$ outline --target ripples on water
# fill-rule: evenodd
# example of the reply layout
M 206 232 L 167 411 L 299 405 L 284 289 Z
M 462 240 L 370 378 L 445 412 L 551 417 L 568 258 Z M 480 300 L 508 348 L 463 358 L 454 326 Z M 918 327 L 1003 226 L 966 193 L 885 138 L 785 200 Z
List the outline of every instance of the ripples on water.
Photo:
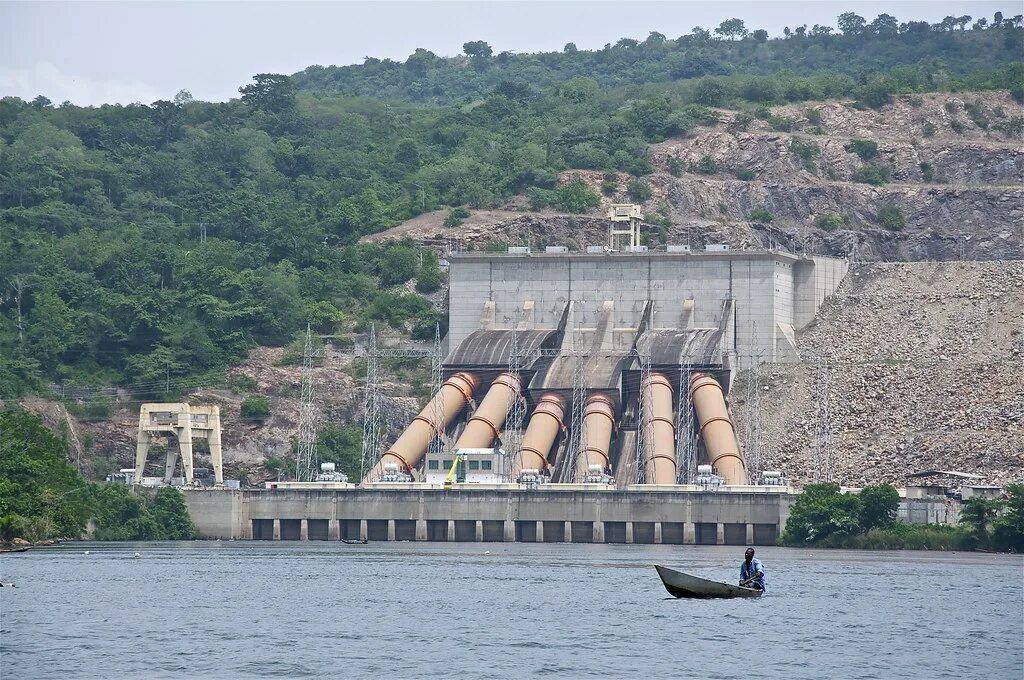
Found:
M 201 542 L 172 544 L 78 544 L 0 557 L 0 581 L 16 581 L 18 589 L 0 588 L 0 678 L 229 677 L 468 678 L 472 677 L 761 678 L 1024 678 L 1021 583 L 1024 560 L 1018 556 L 930 553 L 867 553 L 759 548 L 769 574 L 770 594 L 759 600 L 691 601 L 668 598 L 651 566 L 658 562 L 721 581 L 737 578 L 742 547 L 491 544 L 386 544 Z

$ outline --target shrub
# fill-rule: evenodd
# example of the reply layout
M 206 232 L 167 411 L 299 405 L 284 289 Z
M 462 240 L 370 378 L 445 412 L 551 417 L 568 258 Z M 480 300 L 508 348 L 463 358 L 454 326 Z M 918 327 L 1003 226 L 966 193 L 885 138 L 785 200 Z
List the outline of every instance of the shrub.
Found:
M 807 133 L 820 136 L 826 134 L 823 128 L 819 126 L 815 126 L 808 128 Z
M 847 224 L 848 218 L 844 215 L 833 212 L 826 212 L 816 217 L 814 223 L 817 228 L 827 231 L 833 231 Z
M 642 179 L 637 178 L 629 181 L 627 185 L 627 193 L 632 200 L 637 203 L 641 203 L 650 199 L 652 195 L 652 191 L 648 183 Z
M 754 114 L 748 111 L 744 110 L 738 112 L 735 116 L 735 125 L 740 129 L 746 129 L 755 118 Z
M 770 107 L 762 105 L 755 108 L 753 114 L 755 118 L 767 121 L 772 117 L 772 115 Z
M 814 142 L 809 140 L 793 139 L 790 143 L 790 149 L 800 159 L 804 169 L 810 172 L 815 172 L 816 168 L 815 162 L 820 154 L 820 147 Z
M 932 123 L 930 121 L 926 121 L 923 126 L 923 133 L 924 137 L 929 138 L 933 137 L 937 131 L 937 127 Z
M 810 124 L 814 126 L 820 126 L 822 119 L 821 113 L 819 109 L 805 109 L 803 113 Z
M 847 148 L 858 155 L 863 161 L 869 161 L 877 156 L 878 150 L 878 144 L 871 140 L 867 140 L 853 139 Z
M 788 132 L 793 129 L 794 119 L 787 117 L 770 116 L 768 120 L 769 123 L 774 130 L 782 132 Z
M 698 162 L 691 165 L 691 170 L 700 174 L 710 175 L 718 172 L 718 163 L 709 155 L 702 156 Z
M 443 274 L 440 268 L 436 252 L 429 251 L 424 254 L 423 263 L 417 276 L 416 283 L 416 288 L 417 292 L 425 294 L 433 293 L 439 289 L 443 280 Z
M 921 162 L 919 165 L 922 175 L 923 180 L 926 182 L 935 182 L 935 177 L 934 170 L 931 164 L 926 162 Z
M 451 209 L 445 218 L 443 224 L 447 228 L 454 228 L 460 226 L 464 220 L 470 216 L 469 210 L 464 207 L 460 206 Z
M 891 204 L 882 206 L 878 212 L 878 216 L 879 224 L 885 228 L 894 231 L 898 231 L 905 227 L 906 223 L 905 217 L 901 209 L 897 206 Z
M 613 196 L 618 189 L 618 182 L 611 180 L 603 180 L 601 187 L 602 194 L 606 196 Z
M 681 176 L 685 167 L 683 162 L 678 156 L 671 156 L 668 160 L 668 169 L 670 174 L 675 177 Z
M 751 181 L 756 178 L 756 174 L 753 170 L 749 169 L 741 169 L 736 172 L 736 178 L 743 181 Z
M 252 396 L 244 399 L 241 404 L 240 409 L 240 415 L 244 418 L 263 421 L 270 417 L 270 401 L 268 397 L 262 396 Z
M 558 209 L 572 213 L 582 213 L 600 203 L 600 197 L 590 190 L 582 179 L 577 176 L 569 183 L 554 190 L 553 205 Z
M 955 132 L 959 134 L 964 132 L 966 129 L 966 125 L 961 121 L 957 119 L 953 119 L 950 123 L 950 128 Z
M 888 183 L 890 176 L 890 172 L 888 167 L 869 164 L 857 170 L 853 177 L 855 181 L 878 186 Z
M 749 219 L 755 222 L 768 224 L 772 222 L 774 218 L 773 214 L 764 207 L 760 207 L 753 210 L 749 215 Z
M 989 125 L 989 121 L 984 112 L 983 107 L 979 101 L 965 104 L 965 108 L 969 116 L 976 126 L 982 129 L 987 129 Z
M 554 202 L 555 198 L 555 190 L 532 187 L 527 190 L 527 196 L 531 210 L 538 211 L 551 206 Z

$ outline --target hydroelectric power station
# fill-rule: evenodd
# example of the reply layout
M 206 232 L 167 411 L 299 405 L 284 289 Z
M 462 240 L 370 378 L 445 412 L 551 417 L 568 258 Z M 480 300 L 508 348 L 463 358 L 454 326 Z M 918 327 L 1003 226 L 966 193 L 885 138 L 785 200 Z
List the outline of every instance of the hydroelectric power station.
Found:
M 761 362 L 798 361 L 795 337 L 846 275 L 847 260 L 770 251 L 736 251 L 713 245 L 697 253 L 684 245 L 653 252 L 639 245 L 639 213 L 634 206 L 613 206 L 609 243 L 572 253 L 565 248 L 509 248 L 507 253 L 450 253 L 449 331 L 436 394 L 392 442 L 369 436 L 365 476 L 358 485 L 332 482 L 286 483 L 270 490 L 189 492 L 187 502 L 201 532 L 208 536 L 263 539 L 634 542 L 657 543 L 773 543 L 788 516 L 791 494 L 780 471 L 762 471 L 758 457 L 746 457 L 729 413 L 728 396 L 734 372 Z

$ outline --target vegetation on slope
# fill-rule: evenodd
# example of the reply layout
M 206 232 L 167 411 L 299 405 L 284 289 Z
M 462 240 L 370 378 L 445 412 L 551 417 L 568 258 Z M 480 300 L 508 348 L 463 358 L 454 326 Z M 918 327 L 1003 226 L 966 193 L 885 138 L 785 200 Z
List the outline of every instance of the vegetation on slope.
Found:
M 917 21 L 902 22 L 885 13 L 870 21 L 849 11 L 838 17 L 837 26 L 787 27 L 780 38 L 771 40 L 765 30 L 749 29 L 741 19 L 729 19 L 711 31 L 698 27 L 675 39 L 653 31 L 642 41 L 625 37 L 598 50 L 580 50 L 571 42 L 560 52 L 518 54 L 508 51 L 497 52 L 483 40 L 464 44 L 462 55 L 448 59 L 419 48 L 403 62 L 367 57 L 364 64 L 338 67 L 311 66 L 293 78 L 300 89 L 321 95 L 372 96 L 423 102 L 449 101 L 483 96 L 504 82 L 530 83 L 541 91 L 582 76 L 605 88 L 652 83 L 660 84 L 703 77 L 766 75 L 825 76 L 844 88 L 871 82 L 871 74 L 925 61 L 942 61 L 936 76 L 948 82 L 966 76 L 967 87 L 984 87 L 984 79 L 977 79 L 978 73 L 1020 58 L 1020 16 L 1006 18 L 999 12 L 993 18 L 951 17 L 935 25 Z M 748 86 L 772 93 L 773 83 L 751 79 Z M 792 78 L 781 83 L 782 89 L 797 86 Z
M 38 541 L 50 538 L 76 538 L 82 535 L 90 518 L 95 521 L 95 537 L 100 540 L 157 540 L 194 538 L 197 532 L 188 515 L 180 492 L 170 487 L 160 489 L 152 500 L 132 494 L 127 486 L 87 482 L 67 460 L 67 442 L 46 428 L 39 417 L 18 409 L 0 410 L 0 540 L 9 541 L 15 538 Z
M 766 41 L 733 23 L 720 30 L 723 42 L 699 32 L 678 41 L 623 42 L 600 52 L 508 57 L 505 75 L 458 84 L 504 60 L 473 44 L 470 67 L 439 71 L 448 90 L 481 92 L 471 102 L 428 107 L 370 99 L 312 96 L 308 80 L 264 73 L 240 90 L 242 99 L 218 105 L 194 101 L 188 93 L 154 104 L 84 108 L 7 97 L 0 105 L 0 397 L 43 389 L 48 382 L 122 385 L 157 396 L 182 375 L 215 378 L 257 344 L 284 345 L 308 323 L 321 333 L 348 333 L 379 322 L 419 337 L 430 338 L 442 315 L 406 285 L 413 279 L 423 294 L 438 289 L 442 276 L 433 258 L 422 258 L 410 244 L 356 245 L 358 239 L 440 206 L 491 208 L 524 191 L 534 206 L 585 212 L 598 197 L 580 181 L 558 186 L 558 173 L 572 168 L 649 174 L 648 144 L 716 121 L 710 106 L 750 107 L 772 103 L 855 95 L 868 105 L 882 105 L 891 93 L 963 87 L 1017 88 L 1024 76 L 1011 44 L 1020 39 L 1019 18 L 1001 19 L 996 29 L 967 31 L 955 22 L 937 29 L 879 19 L 870 23 L 844 16 L 844 37 L 829 36 L 824 29 L 794 32 L 787 40 Z M 664 72 L 662 62 L 696 58 L 698 47 L 730 68 Z M 601 90 L 614 72 L 631 82 L 684 78 L 672 83 Z M 382 80 L 366 88 L 378 97 L 394 89 Z M 533 73 L 531 63 L 549 64 L 547 75 Z M 431 84 L 437 78 L 421 72 L 414 81 Z M 808 68 L 781 71 L 781 65 L 802 63 Z M 855 74 L 845 66 L 862 54 Z M 373 64 L 351 73 L 372 74 Z M 643 182 L 629 184 L 642 194 Z

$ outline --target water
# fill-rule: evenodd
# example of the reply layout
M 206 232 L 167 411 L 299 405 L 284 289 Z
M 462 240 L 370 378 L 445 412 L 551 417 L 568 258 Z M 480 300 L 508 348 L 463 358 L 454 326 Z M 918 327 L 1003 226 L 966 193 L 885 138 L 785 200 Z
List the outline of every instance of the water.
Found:
M 75 544 L 0 557 L 0 581 L 15 581 L 17 589 L 0 588 L 0 678 L 226 677 L 469 678 L 477 677 L 812 678 L 1024 678 L 1021 556 L 936 553 L 881 553 L 759 548 L 769 576 L 770 594 L 759 600 L 696 601 L 668 599 L 651 565 L 662 562 L 692 573 L 722 580 L 735 580 L 743 548 L 540 544 L 387 544 L 201 542 L 193 543 Z

